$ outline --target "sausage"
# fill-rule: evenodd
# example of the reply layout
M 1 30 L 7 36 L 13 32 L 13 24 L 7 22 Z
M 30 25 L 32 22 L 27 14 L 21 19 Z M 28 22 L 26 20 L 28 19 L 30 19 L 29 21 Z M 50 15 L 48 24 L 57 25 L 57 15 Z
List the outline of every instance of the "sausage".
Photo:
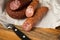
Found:
M 10 7 L 11 10 L 16 10 L 20 8 L 21 9 L 26 6 L 28 6 L 29 3 L 30 5 L 31 0 L 11 0 Z
M 10 9 L 9 5 L 10 3 L 10 1 L 9 1 L 6 6 L 6 11 L 8 15 L 12 18 L 17 19 L 22 19 L 26 18 L 25 12 L 26 10 L 26 8 L 19 10 L 14 11 Z
M 20 4 L 21 5 L 19 0 L 15 0 L 11 2 L 10 5 L 11 10 L 15 10 L 19 8 Z
M 40 7 L 42 8 L 39 7 L 36 11 L 35 15 L 33 17 L 27 18 L 25 22 L 23 23 L 22 28 L 26 31 L 30 31 L 35 24 L 39 21 L 47 14 L 48 10 L 48 8 L 46 7 Z
M 37 0 L 33 0 L 27 8 L 26 11 L 26 16 L 28 17 L 32 17 L 33 16 L 36 9 L 39 3 L 39 1 Z

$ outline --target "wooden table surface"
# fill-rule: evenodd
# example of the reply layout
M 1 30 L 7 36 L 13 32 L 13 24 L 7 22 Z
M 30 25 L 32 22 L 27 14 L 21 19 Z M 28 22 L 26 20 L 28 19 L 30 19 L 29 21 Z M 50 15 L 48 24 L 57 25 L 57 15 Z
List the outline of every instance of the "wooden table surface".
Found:
M 32 31 L 28 32 L 23 31 L 21 27 L 17 26 L 16 27 L 18 28 L 24 33 L 32 40 L 60 40 L 60 30 L 53 29 L 47 28 L 36 28 Z M 2 25 L 0 25 L 0 40 L 21 40 L 12 30 L 8 30 L 2 27 Z

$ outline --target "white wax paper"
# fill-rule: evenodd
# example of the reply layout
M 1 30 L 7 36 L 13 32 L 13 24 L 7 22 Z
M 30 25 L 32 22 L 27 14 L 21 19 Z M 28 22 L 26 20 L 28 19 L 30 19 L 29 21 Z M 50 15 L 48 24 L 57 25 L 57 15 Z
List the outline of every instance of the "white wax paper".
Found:
M 38 24 L 34 26 L 36 27 L 47 28 L 53 28 L 53 29 L 57 26 L 59 26 L 60 22 L 60 2 L 59 4 L 60 1 L 54 0 L 39 0 L 39 1 L 41 4 L 41 6 L 45 6 L 49 8 L 49 10 L 47 14 L 42 20 L 37 23 Z M 8 15 L 5 10 L 2 14 L 1 10 L 2 12 L 2 7 L 0 7 L 0 15 L 3 15 L 3 17 L 0 17 L 1 18 L 3 19 L 4 17 L 4 20 L 7 20 L 5 21 L 16 25 L 22 25 L 24 23 L 25 19 L 23 20 L 19 19 L 21 20 L 17 20 L 10 17 Z M 0 0 L 0 2 L 3 1 L 1 0 Z M 0 4 L 0 6 L 1 5 L 3 4 Z

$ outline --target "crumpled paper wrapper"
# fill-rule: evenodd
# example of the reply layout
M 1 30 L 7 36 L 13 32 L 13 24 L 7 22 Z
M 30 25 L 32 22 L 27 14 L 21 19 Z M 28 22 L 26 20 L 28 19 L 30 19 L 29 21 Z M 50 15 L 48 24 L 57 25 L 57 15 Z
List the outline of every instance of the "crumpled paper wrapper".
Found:
M 49 10 L 47 14 L 42 20 L 37 23 L 38 24 L 34 26 L 36 27 L 47 28 L 51 28 L 55 29 L 56 27 L 60 25 L 60 1 L 58 0 L 39 0 L 39 1 L 41 4 L 41 6 L 45 6 L 49 8 Z M 8 22 L 12 24 L 18 25 L 22 25 L 26 19 L 22 20 L 23 19 L 17 20 L 12 18 L 8 16 L 8 15 L 5 10 L 2 14 L 1 12 L 0 15 L 3 15 L 3 17 L 0 17 L 1 18 L 5 20 L 7 21 L 5 22 Z M 0 1 L 1 3 L 1 0 Z

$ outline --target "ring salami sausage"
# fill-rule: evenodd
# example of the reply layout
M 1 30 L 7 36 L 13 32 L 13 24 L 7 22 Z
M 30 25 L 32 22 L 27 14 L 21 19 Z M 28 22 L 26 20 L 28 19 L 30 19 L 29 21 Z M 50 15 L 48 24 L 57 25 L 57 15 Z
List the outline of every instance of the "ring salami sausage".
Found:
M 27 8 L 26 11 L 26 16 L 29 17 L 33 16 L 36 9 L 39 3 L 39 1 L 37 0 L 33 0 Z
M 31 0 L 12 0 L 10 4 L 10 9 L 12 10 L 16 10 L 20 8 L 21 9 L 29 4 L 30 4 Z
M 30 31 L 35 24 L 42 19 L 43 16 L 47 14 L 48 8 L 46 7 L 40 7 L 42 8 L 38 8 L 36 11 L 35 15 L 33 17 L 27 18 L 23 25 L 24 26 L 22 26 L 25 31 Z
M 26 18 L 25 14 L 26 8 L 19 10 L 14 10 L 16 11 L 11 10 L 9 6 L 10 2 L 11 1 L 9 1 L 6 6 L 6 11 L 9 16 L 15 19 L 21 19 Z

